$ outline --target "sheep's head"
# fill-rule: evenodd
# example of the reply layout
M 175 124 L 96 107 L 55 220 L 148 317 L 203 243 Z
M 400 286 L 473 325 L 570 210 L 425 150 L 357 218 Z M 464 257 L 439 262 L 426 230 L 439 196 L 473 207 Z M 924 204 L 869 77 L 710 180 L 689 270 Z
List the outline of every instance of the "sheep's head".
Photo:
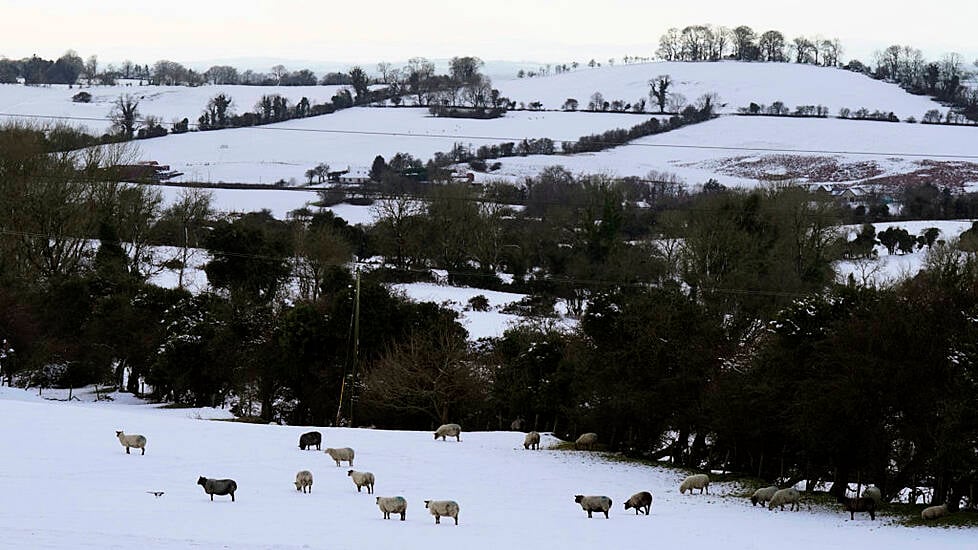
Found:
M 350 469 L 348 472 L 348 476 L 352 477 L 352 475 L 354 471 L 355 470 Z
M 750 499 L 753 505 L 757 506 L 755 505 L 757 504 L 759 499 L 758 498 L 757 496 L 751 496 Z
M 577 503 L 581 503 L 584 497 L 584 495 L 575 495 L 575 502 Z
M 122 431 L 117 431 L 115 432 L 118 438 L 122 436 L 124 432 Z
M 202 486 L 206 484 L 207 480 L 207 478 L 203 476 L 200 476 L 197 481 L 197 484 Z
M 430 500 L 425 500 L 425 507 L 426 509 L 429 508 Z
M 301 491 L 302 487 L 302 486 L 300 482 L 296 481 L 295 484 L 297 491 Z

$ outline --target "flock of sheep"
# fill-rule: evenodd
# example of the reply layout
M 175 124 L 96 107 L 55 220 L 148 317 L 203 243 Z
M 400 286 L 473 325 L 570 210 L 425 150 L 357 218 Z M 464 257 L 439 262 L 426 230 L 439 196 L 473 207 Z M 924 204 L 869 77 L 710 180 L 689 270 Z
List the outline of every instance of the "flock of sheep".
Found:
M 766 505 L 770 511 L 788 505 L 790 510 L 798 510 L 801 496 L 799 491 L 791 487 L 780 489 L 775 485 L 756 490 L 750 497 L 752 505 Z M 839 497 L 838 500 L 853 520 L 856 512 L 867 512 L 873 520 L 882 500 L 880 489 L 872 486 L 866 488 L 861 497 Z M 233 503 L 238 484 L 232 479 L 213 479 L 200 476 L 197 483 L 212 500 L 214 496 L 230 496 Z M 602 513 L 608 519 L 613 500 L 604 495 L 575 495 L 575 500 L 591 519 L 594 512 Z M 452 500 L 425 500 L 425 507 L 440 525 L 440 517 L 450 517 L 458 526 L 459 504 Z M 403 496 L 384 497 L 378 496 L 375 501 L 385 519 L 390 519 L 391 514 L 399 514 L 402 522 L 406 519 L 407 501 Z M 624 504 L 624 510 L 634 509 L 636 514 L 649 515 L 653 501 L 652 492 L 641 491 L 632 495 Z M 708 494 L 710 480 L 708 474 L 694 474 L 685 478 L 678 487 L 681 494 L 697 489 Z M 117 438 L 129 455 L 131 449 L 139 449 L 144 456 L 148 439 L 144 436 L 116 431 Z M 374 493 L 375 475 L 370 472 L 362 472 L 351 469 L 347 473 L 360 493 L 365 486 L 369 495 Z M 355 453 L 351 447 L 327 448 L 323 451 L 332 458 L 338 467 L 345 461 L 352 469 Z M 303 451 L 314 446 L 321 451 L 322 435 L 318 430 L 301 434 L 298 446 Z M 295 488 L 305 494 L 312 492 L 313 474 L 308 470 L 301 470 L 296 474 Z M 461 427 L 457 424 L 444 424 L 434 432 L 434 439 L 453 437 L 460 443 Z M 577 450 L 593 450 L 598 440 L 597 433 L 584 433 L 574 442 Z M 925 508 L 921 514 L 923 520 L 933 520 L 949 515 L 948 504 Z M 524 449 L 539 449 L 541 434 L 532 430 L 524 438 Z

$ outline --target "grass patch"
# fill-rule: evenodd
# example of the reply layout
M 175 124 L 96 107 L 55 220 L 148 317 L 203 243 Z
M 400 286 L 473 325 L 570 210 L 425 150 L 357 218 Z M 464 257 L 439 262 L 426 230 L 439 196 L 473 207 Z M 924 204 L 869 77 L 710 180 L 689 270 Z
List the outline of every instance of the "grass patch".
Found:
M 545 449 L 551 450 L 564 451 L 573 451 L 577 450 L 573 441 L 561 441 L 560 442 L 549 446 Z M 607 453 L 607 446 L 599 443 L 594 445 L 593 446 L 592 451 L 598 453 Z
M 919 527 L 923 526 L 930 527 L 957 528 L 978 528 L 978 511 L 970 510 L 960 511 L 936 520 L 923 520 L 920 515 L 921 511 L 928 506 L 920 504 L 915 505 L 905 504 L 893 504 L 884 508 L 894 517 L 895 523 L 909 527 Z

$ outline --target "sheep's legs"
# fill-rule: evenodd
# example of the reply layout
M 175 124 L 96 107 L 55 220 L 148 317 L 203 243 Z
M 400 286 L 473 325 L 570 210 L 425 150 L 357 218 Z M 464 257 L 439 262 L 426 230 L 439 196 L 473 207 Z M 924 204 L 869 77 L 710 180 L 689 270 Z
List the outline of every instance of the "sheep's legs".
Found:
M 145 447 L 143 447 L 142 450 L 141 455 L 144 455 L 145 453 Z
M 126 453 L 129 454 L 130 454 L 130 450 L 129 446 L 126 446 Z

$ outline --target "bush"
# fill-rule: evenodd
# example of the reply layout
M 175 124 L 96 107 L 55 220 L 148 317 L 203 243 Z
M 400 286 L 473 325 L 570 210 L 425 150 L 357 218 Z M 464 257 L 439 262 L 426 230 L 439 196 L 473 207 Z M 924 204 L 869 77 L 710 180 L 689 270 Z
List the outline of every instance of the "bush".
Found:
M 78 103 L 90 103 L 92 98 L 91 94 L 85 91 L 82 91 L 72 96 L 72 101 Z
M 490 310 L 490 304 L 488 298 L 484 295 L 480 294 L 472 297 L 468 301 L 468 308 L 472 311 L 485 312 Z

